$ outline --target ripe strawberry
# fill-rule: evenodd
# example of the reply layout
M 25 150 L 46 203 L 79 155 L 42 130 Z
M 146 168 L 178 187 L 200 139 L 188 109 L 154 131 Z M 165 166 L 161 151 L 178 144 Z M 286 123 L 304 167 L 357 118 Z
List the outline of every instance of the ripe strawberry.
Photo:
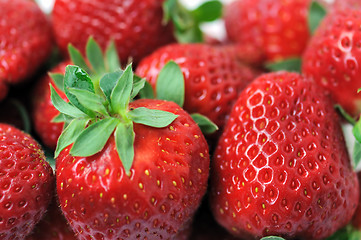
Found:
M 105 75 L 100 79 L 91 78 L 77 66 L 68 66 L 64 78 L 64 89 L 70 103 L 64 102 L 52 87 L 52 103 L 61 112 L 67 126 L 60 137 L 55 154 L 57 158 L 57 191 L 62 210 L 70 225 L 80 239 L 175 239 L 176 235 L 187 227 L 206 190 L 209 167 L 209 156 L 207 143 L 198 126 L 186 112 L 175 103 L 162 100 L 143 99 L 130 102 L 132 97 L 136 96 L 145 80 L 134 77 L 130 65 L 123 71 L 119 70 Z
M 361 11 L 344 8 L 339 10 L 335 9 L 327 15 L 311 40 L 309 45 L 305 51 L 303 58 L 302 73 L 324 87 L 343 108 L 352 115 L 357 116 L 361 111 L 360 105 L 361 95 L 356 91 L 361 87 L 361 83 L 359 80 L 361 76 L 361 71 L 359 59 L 361 59 L 361 35 L 359 28 L 361 21 Z
M 63 128 L 64 123 L 54 122 L 52 121 L 59 113 L 55 108 L 51 102 L 49 84 L 51 84 L 57 92 L 62 98 L 62 99 L 67 100 L 65 93 L 58 88 L 51 77 L 48 74 L 38 81 L 33 92 L 32 105 L 32 118 L 35 131 L 41 140 L 44 145 L 51 149 L 55 149 L 59 137 Z M 65 72 L 65 67 L 71 63 L 68 61 L 64 61 L 53 68 L 50 72 L 53 74 L 59 73 L 64 74 Z
M 95 0 L 91 1 L 85 0 L 56 0 L 53 11 L 53 25 L 56 43 L 65 55 L 68 44 L 71 43 L 78 49 L 85 50 L 85 46 L 89 37 L 93 36 L 100 45 L 104 49 L 111 39 L 115 41 L 121 62 L 126 63 L 131 59 L 135 62 L 139 62 L 140 59 L 160 46 L 173 41 L 173 35 L 171 27 L 162 24 L 163 11 L 162 10 L 162 0 L 145 0 L 139 1 L 133 0 L 129 1 L 117 0 Z
M 263 75 L 257 79 L 244 90 L 235 104 L 214 156 L 211 180 L 211 194 L 210 198 L 212 210 L 218 222 L 236 236 L 254 238 L 270 235 L 276 235 L 288 238 L 307 239 L 324 239 L 349 222 L 356 208 L 359 197 L 358 181 L 350 163 L 338 117 L 329 98 L 323 95 L 319 87 L 313 82 L 295 73 L 277 72 Z
M 0 15 L 3 16 L 0 25 L 0 100 L 4 98 L 6 94 L 7 84 L 14 84 L 23 80 L 36 71 L 49 55 L 52 47 L 51 29 L 48 20 L 37 5 L 33 1 L 23 0 L 0 0 Z
M 13 239 L 23 239 L 31 232 L 35 225 L 42 217 L 52 197 L 52 188 L 54 181 L 53 173 L 51 168 L 45 160 L 45 156 L 40 146 L 32 137 L 25 133 L 10 125 L 0 123 L 0 128 L 0 222 L 0 239 L 4 240 Z
M 238 61 L 231 47 L 224 48 L 202 44 L 172 44 L 161 48 L 142 60 L 137 67 L 136 72 L 139 76 L 144 77 L 150 82 L 154 89 L 156 89 L 157 78 L 164 65 L 171 60 L 175 61 L 180 66 L 184 76 L 185 94 L 184 109 L 190 113 L 200 113 L 207 117 L 219 127 L 222 128 L 232 106 L 238 95 L 259 73 L 250 67 Z
M 242 46 L 243 49 L 253 49 L 256 56 L 263 56 L 260 60 L 267 61 L 276 61 L 291 57 L 297 57 L 301 55 L 308 41 L 310 35 L 307 23 L 307 16 L 308 10 L 311 0 L 295 0 L 291 1 L 277 0 L 237 0 L 229 4 L 226 8 L 224 15 L 226 29 L 229 40 Z
M 77 240 L 74 233 L 70 228 L 66 220 L 62 214 L 61 210 L 57 203 L 55 197 L 49 206 L 44 218 L 37 224 L 32 234 L 25 239 L 28 240 Z

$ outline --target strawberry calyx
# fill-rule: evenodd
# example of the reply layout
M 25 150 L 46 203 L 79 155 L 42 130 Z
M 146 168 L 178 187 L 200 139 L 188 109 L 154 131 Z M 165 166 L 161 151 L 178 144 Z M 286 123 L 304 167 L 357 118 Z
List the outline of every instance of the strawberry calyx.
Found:
M 309 12 L 307 20 L 309 29 L 312 35 L 315 31 L 316 30 L 327 13 L 326 9 L 318 2 L 316 1 L 312 1 L 311 6 L 310 4 Z
M 163 4 L 163 8 L 164 14 L 163 23 L 165 24 L 172 20 L 174 27 L 174 34 L 178 42 L 183 43 L 188 43 L 203 42 L 203 34 L 200 26 L 202 23 L 209 22 L 219 19 L 222 15 L 222 3 L 218 0 L 213 0 L 207 1 L 202 4 L 195 9 L 190 10 L 185 7 L 177 0 L 166 0 Z

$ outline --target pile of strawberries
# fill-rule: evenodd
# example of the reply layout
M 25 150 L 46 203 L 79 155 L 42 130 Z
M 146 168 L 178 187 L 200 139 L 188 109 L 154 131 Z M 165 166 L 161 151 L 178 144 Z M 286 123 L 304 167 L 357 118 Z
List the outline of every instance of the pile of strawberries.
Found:
M 358 0 L 313 1 L 305 0 L 235 0 L 225 6 L 216 0 L 207 1 L 194 9 L 188 9 L 176 0 L 56 0 L 52 13 L 46 16 L 33 0 L 0 0 L 0 240 L 79 239 L 83 240 L 168 239 L 172 240 L 303 239 L 361 239 L 361 207 L 359 179 L 355 170 L 361 158 L 361 66 L 361 5 Z M 227 38 L 221 41 L 205 35 L 200 25 L 223 17 Z M 342 125 L 351 125 L 355 144 L 351 147 L 346 145 Z

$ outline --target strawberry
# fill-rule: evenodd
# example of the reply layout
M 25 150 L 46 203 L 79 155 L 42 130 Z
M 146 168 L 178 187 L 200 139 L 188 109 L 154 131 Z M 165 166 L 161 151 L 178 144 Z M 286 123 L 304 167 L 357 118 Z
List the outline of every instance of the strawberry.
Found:
M 0 0 L 0 15 L 3 16 L 1 21 L 0 28 L 0 100 L 4 98 L 6 94 L 8 84 L 15 84 L 26 79 L 29 75 L 34 73 L 50 54 L 52 45 L 51 29 L 47 18 L 40 9 L 33 1 L 23 0 Z
M 185 230 L 199 205 L 206 190 L 209 170 L 209 155 L 207 143 L 198 126 L 186 112 L 175 103 L 163 100 L 143 99 L 130 102 L 139 92 L 146 79 L 134 78 L 130 65 L 125 69 L 106 74 L 101 78 L 90 78 L 83 70 L 76 66 L 67 66 L 64 78 L 64 90 L 69 100 L 67 104 L 51 87 L 52 103 L 62 113 L 57 119 L 63 118 L 66 126 L 59 138 L 55 153 L 57 174 L 57 192 L 62 211 L 79 239 L 175 239 L 178 233 Z M 164 75 L 170 77 L 169 73 L 174 69 L 175 63 L 169 63 Z
M 218 222 L 234 235 L 239 237 L 258 238 L 270 235 L 275 235 L 293 239 L 324 239 L 349 222 L 357 206 L 359 196 L 358 181 L 350 163 L 338 117 L 330 99 L 321 92 L 321 88 L 312 81 L 296 73 L 276 72 L 260 76 L 243 91 L 235 104 L 215 152 L 212 164 L 210 201 L 213 214 Z
M 56 0 L 52 15 L 54 33 L 56 42 L 62 52 L 66 55 L 67 46 L 70 42 L 78 49 L 85 50 L 86 43 L 89 37 L 93 36 L 100 45 L 104 49 L 111 39 L 115 41 L 121 62 L 126 63 L 131 59 L 135 62 L 139 62 L 140 59 L 160 46 L 173 41 L 173 34 L 170 25 L 163 25 L 162 22 L 163 13 L 162 8 L 162 1 L 158 0 L 142 0 L 141 2 L 134 0 L 129 1 L 115 0 L 95 0 L 91 1 L 85 0 Z
M 52 197 L 54 178 L 52 170 L 48 163 L 46 162 L 44 154 L 40 146 L 31 136 L 12 126 L 7 124 L 0 123 L 0 207 L 0 239 L 4 240 L 17 239 L 23 239 L 31 232 L 35 225 L 42 217 Z
M 361 21 L 361 11 L 356 9 L 344 8 L 339 9 L 335 9 L 326 16 L 312 38 L 302 58 L 303 63 L 302 68 L 302 73 L 324 87 L 337 103 L 341 105 L 351 115 L 356 116 L 361 113 L 360 106 L 361 95 L 357 91 L 361 86 L 359 79 L 361 76 L 361 71 L 359 59 L 361 58 L 361 43 L 361 35 L 359 28 Z
M 164 65 L 171 60 L 175 62 L 180 66 L 184 76 L 185 94 L 184 109 L 190 113 L 200 113 L 207 117 L 212 121 L 221 129 L 224 124 L 232 106 L 238 95 L 260 72 L 238 61 L 231 47 L 220 47 L 203 44 L 172 44 L 161 48 L 142 60 L 137 67 L 136 72 L 139 76 L 146 78 L 155 90 L 156 88 L 157 78 Z
M 232 2 L 226 6 L 224 17 L 226 30 L 229 40 L 240 45 L 242 49 L 250 49 L 254 51 L 254 56 L 262 56 L 259 61 L 277 61 L 292 57 L 298 57 L 302 54 L 310 36 L 307 23 L 307 18 L 308 10 L 311 0 L 295 0 L 291 1 L 277 0 L 238 0 Z
M 56 198 L 54 197 L 44 217 L 36 226 L 32 234 L 25 239 L 28 240 L 77 240 L 77 239 L 73 232 L 68 225 L 66 220 L 62 214 L 60 207 L 57 204 Z

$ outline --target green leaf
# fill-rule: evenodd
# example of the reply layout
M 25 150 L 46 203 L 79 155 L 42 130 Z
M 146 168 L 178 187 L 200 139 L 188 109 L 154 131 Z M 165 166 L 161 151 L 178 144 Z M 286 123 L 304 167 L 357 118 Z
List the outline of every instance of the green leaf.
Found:
M 106 58 L 107 70 L 109 72 L 114 72 L 121 69 L 120 61 L 118 55 L 118 53 L 114 41 L 110 41 L 109 45 L 107 47 L 105 54 Z
M 267 236 L 269 237 L 264 237 L 260 239 L 262 240 L 286 240 L 284 238 L 276 236 Z
M 64 78 L 64 91 L 67 97 L 71 103 L 85 113 L 89 115 L 90 114 L 91 116 L 91 113 L 79 103 L 77 97 L 70 93 L 68 89 L 71 88 L 81 89 L 86 90 L 90 92 L 95 93 L 94 86 L 88 74 L 83 70 L 77 66 L 67 65 L 66 70 Z
M 194 17 L 197 22 L 208 22 L 213 21 L 219 19 L 222 15 L 222 6 L 223 6 L 221 2 L 216 0 L 211 1 L 205 2 L 198 7 L 194 10 L 193 9 L 192 13 Z
M 126 108 L 130 100 L 131 93 L 133 85 L 133 75 L 132 68 L 131 64 L 127 66 L 127 67 L 113 89 L 110 99 L 111 99 L 111 102 L 110 102 L 112 110 L 116 113 L 121 113 L 126 110 Z
M 156 88 L 156 93 L 157 99 L 172 101 L 176 103 L 181 107 L 183 106 L 184 102 L 184 97 L 185 91 L 183 74 L 179 66 L 173 61 L 169 61 L 162 69 L 159 74 L 157 79 Z
M 211 134 L 218 130 L 218 126 L 211 121 L 210 119 L 203 115 L 196 113 L 195 114 L 191 114 L 191 116 L 196 123 L 197 123 L 201 130 L 203 134 Z
M 107 110 L 103 104 L 104 100 L 103 98 L 96 94 L 82 89 L 69 88 L 68 91 L 76 97 L 81 105 L 85 107 L 88 111 L 91 111 L 99 113 L 106 116 L 109 116 Z
M 96 73 L 101 73 L 105 72 L 105 65 L 103 55 L 103 53 L 99 45 L 94 39 L 95 38 L 90 37 L 87 43 L 86 48 L 86 52 L 88 60 Z
M 63 92 L 64 92 L 64 75 L 59 73 L 49 73 L 49 75 L 53 81 L 56 87 Z
M 83 118 L 87 116 L 86 114 L 85 114 L 77 108 L 70 104 L 66 102 L 60 97 L 51 84 L 50 85 L 51 95 L 51 99 L 52 103 L 57 110 L 62 113 L 69 116 L 76 118 Z
M 350 224 L 343 228 L 342 228 L 335 233 L 331 236 L 326 239 L 328 240 L 357 240 L 361 239 L 361 232 L 357 230 Z
M 59 135 L 57 146 L 55 152 L 55 159 L 59 155 L 62 150 L 74 142 L 80 134 L 83 131 L 89 120 L 90 119 L 85 119 L 79 118 L 71 121 L 68 126 L 64 129 L 60 136 Z
M 177 0 L 167 0 L 163 2 L 163 18 L 162 22 L 165 26 L 171 19 L 171 15 L 174 10 L 175 9 L 176 9 L 177 4 Z
M 75 141 L 73 146 L 70 152 L 71 155 L 84 157 L 91 156 L 101 151 L 108 140 L 110 136 L 119 122 L 119 119 L 113 118 L 105 118 L 93 124 L 88 127 L 83 131 L 81 133 Z
M 60 123 L 65 121 L 65 119 L 64 114 L 60 113 L 52 119 L 51 122 L 56 123 Z
M 116 146 L 118 153 L 120 159 L 127 174 L 129 175 L 134 159 L 134 144 L 135 134 L 133 130 L 133 123 L 131 122 L 127 124 L 122 123 L 118 124 L 118 125 L 115 132 L 115 136 Z
M 140 78 L 139 76 L 135 75 L 133 77 L 133 87 L 131 95 L 131 99 L 135 98 L 137 96 L 141 89 L 143 89 L 146 81 L 145 78 Z
M 120 70 L 118 70 L 114 72 L 108 73 L 103 76 L 100 81 L 100 87 L 109 102 L 112 100 L 110 100 L 111 94 L 115 86 L 119 80 L 123 73 L 123 71 L 119 69 Z
M 342 106 L 338 104 L 335 104 L 334 108 L 340 113 L 342 117 L 352 125 L 355 125 L 356 123 L 355 119 L 350 115 L 346 112 Z
M 166 111 L 150 109 L 142 107 L 140 107 L 135 109 L 128 112 L 128 116 L 129 116 L 131 120 L 137 123 L 149 126 L 158 128 L 162 128 L 167 126 L 173 122 L 173 121 L 179 116 L 172 113 Z
M 352 132 L 355 137 L 357 141 L 361 143 L 361 119 L 358 121 L 357 121 L 352 130 Z
M 140 91 L 140 93 L 139 91 L 140 98 L 145 99 L 154 99 L 154 92 L 152 87 L 148 81 L 145 81 L 144 86 Z
M 272 71 L 289 71 L 301 73 L 301 68 L 302 62 L 300 58 L 289 58 L 287 59 L 275 62 L 268 63 L 267 62 L 265 67 L 269 70 Z
M 91 73 L 91 71 L 88 66 L 79 50 L 76 49 L 73 45 L 69 44 L 68 46 L 68 50 L 70 57 L 71 60 L 73 64 L 78 66 L 84 70 L 85 71 L 89 73 Z
M 191 27 L 183 29 L 177 28 L 176 28 L 174 33 L 178 43 L 199 43 L 203 42 L 203 33 L 199 27 Z
M 353 161 L 353 165 L 355 169 L 356 169 L 359 164 L 361 160 L 361 143 L 357 141 L 355 141 L 353 151 L 352 157 Z
M 323 19 L 327 13 L 326 9 L 319 3 L 316 1 L 312 1 L 311 5 L 310 6 L 308 18 L 308 26 L 311 33 L 312 35 L 318 27 L 320 23 Z

